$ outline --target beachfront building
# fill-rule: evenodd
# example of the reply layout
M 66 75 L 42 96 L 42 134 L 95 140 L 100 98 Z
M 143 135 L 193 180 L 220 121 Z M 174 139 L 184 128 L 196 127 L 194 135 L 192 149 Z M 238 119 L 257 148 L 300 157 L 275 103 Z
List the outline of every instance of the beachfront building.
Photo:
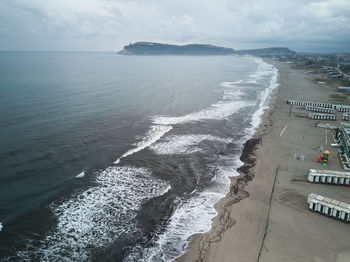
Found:
M 348 124 L 342 123 L 340 128 L 338 130 L 336 135 L 336 139 L 338 139 L 339 147 L 339 154 L 340 160 L 344 169 L 346 170 L 350 170 L 350 125 Z

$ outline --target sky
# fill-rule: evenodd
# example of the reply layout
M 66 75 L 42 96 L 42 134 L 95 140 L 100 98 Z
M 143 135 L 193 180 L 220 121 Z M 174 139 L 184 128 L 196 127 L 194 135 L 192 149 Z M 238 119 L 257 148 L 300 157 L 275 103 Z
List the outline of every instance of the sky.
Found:
M 198 43 L 219 45 L 236 49 L 245 49 L 269 47 L 286 47 L 299 52 L 350 52 L 350 0 L 193 0 L 10 0 L 0 0 L 0 50 L 57 51 L 118 51 L 131 42 L 146 41 L 179 44 Z

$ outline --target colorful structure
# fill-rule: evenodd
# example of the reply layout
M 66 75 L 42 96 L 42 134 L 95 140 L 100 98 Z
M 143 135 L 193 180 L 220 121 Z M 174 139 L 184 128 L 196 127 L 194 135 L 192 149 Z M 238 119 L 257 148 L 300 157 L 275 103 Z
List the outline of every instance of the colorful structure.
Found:
M 316 162 L 320 162 L 324 164 L 322 165 L 325 167 L 327 167 L 328 163 L 329 156 L 330 152 L 327 150 L 326 149 L 323 153 L 323 155 L 321 155 L 317 158 Z
M 322 153 L 324 154 L 323 159 L 323 166 L 327 167 L 328 163 L 328 161 L 330 153 L 328 150 L 326 150 Z

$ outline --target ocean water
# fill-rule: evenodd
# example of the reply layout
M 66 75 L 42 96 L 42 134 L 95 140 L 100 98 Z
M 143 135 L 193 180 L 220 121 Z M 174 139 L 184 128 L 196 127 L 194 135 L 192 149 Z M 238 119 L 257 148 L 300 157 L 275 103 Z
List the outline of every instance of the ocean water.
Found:
M 0 171 L 0 261 L 172 261 L 184 252 L 190 236 L 210 230 L 210 221 L 216 214 L 213 205 L 228 192 L 229 177 L 237 175 L 236 169 L 242 164 L 239 159 L 244 142 L 253 135 L 268 104 L 272 91 L 277 85 L 277 69 L 258 58 L 233 56 L 192 57 L 188 56 L 121 56 L 111 53 L 0 52 Z

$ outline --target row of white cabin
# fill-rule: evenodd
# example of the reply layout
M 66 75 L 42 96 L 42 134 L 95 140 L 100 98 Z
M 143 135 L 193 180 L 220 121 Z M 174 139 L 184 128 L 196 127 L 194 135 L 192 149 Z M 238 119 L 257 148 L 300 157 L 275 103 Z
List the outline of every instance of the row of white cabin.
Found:
M 337 110 L 340 112 L 350 112 L 350 105 L 333 104 L 320 102 L 301 101 L 295 100 L 287 100 L 287 104 L 301 106 L 317 107 L 326 108 Z M 315 112 L 320 112 L 318 111 L 317 111 Z M 312 111 L 314 111 L 313 109 Z
M 309 205 L 309 209 L 315 212 L 317 212 L 323 214 L 327 216 L 333 217 L 339 220 L 341 220 L 345 222 L 350 222 L 350 204 L 331 199 L 323 196 L 312 193 L 311 192 L 308 196 L 307 202 Z
M 341 112 L 350 112 L 350 106 L 343 106 L 337 105 L 339 106 L 334 108 Z
M 308 175 L 308 181 L 314 183 L 324 183 L 333 184 L 346 185 L 350 185 L 350 172 L 346 172 L 327 170 L 322 170 L 310 169 Z
M 303 101 L 291 100 L 287 100 L 287 104 L 302 106 L 309 106 L 318 107 L 329 108 L 333 108 L 333 105 L 328 103 L 316 102 Z
M 309 113 L 309 117 L 310 119 L 319 120 L 331 120 L 336 121 L 336 115 L 322 114 L 313 113 Z
M 337 112 L 334 109 L 321 107 L 306 106 L 305 109 L 308 111 L 310 111 L 324 113 L 330 114 L 334 114 Z

